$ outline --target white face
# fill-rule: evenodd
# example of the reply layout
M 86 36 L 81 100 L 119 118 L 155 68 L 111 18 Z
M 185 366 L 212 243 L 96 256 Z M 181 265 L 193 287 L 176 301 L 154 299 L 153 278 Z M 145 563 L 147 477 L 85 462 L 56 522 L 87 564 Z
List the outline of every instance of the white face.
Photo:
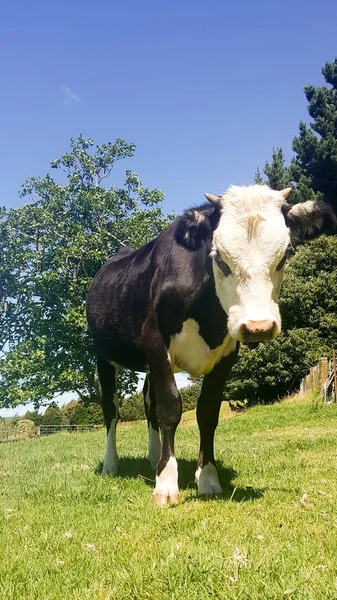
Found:
M 290 241 L 290 237 L 281 208 L 284 201 L 282 194 L 263 186 L 238 187 L 232 186 L 221 198 L 221 218 L 213 236 L 213 268 L 217 295 L 223 308 L 228 316 L 228 328 L 230 336 L 240 341 L 254 341 L 271 339 L 281 331 L 281 319 L 277 302 L 283 277 L 285 257 Z

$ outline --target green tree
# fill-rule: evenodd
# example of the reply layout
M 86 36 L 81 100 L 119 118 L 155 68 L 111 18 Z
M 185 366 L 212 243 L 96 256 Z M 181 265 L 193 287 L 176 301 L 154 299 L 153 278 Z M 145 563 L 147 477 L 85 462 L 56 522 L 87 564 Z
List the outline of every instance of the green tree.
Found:
M 264 183 L 263 178 L 260 171 L 259 167 L 258 166 L 255 174 L 254 177 L 254 183 L 260 185 Z
M 43 178 L 32 177 L 23 185 L 21 196 L 30 202 L 20 208 L 0 211 L 0 407 L 7 407 L 32 402 L 36 407 L 51 400 L 57 394 L 75 390 L 82 400 L 97 400 L 99 395 L 95 372 L 92 343 L 87 331 L 85 312 L 85 297 L 92 278 L 100 266 L 125 244 L 138 247 L 158 234 L 168 222 L 162 211 L 163 192 L 144 187 L 136 174 L 128 170 L 124 187 L 111 187 L 111 173 L 116 161 L 133 156 L 135 147 L 120 139 L 94 148 L 93 141 L 82 136 L 71 142 L 71 150 L 50 164 L 60 177 L 58 181 L 49 175 Z M 122 371 L 119 388 L 122 395 L 135 389 L 136 376 Z
M 38 426 L 42 423 L 43 417 L 42 413 L 41 415 L 37 410 L 33 411 L 27 411 L 23 417 L 21 418 L 23 419 L 33 421 L 33 423 L 37 426 Z
M 119 411 L 119 417 L 121 421 L 134 421 L 143 420 L 146 418 L 145 413 L 143 396 L 143 392 L 136 392 L 128 397 L 123 399 Z
M 49 406 L 44 413 L 43 418 L 41 425 L 49 427 L 54 431 L 59 430 L 61 425 L 67 424 L 67 421 L 60 408 L 56 403 L 52 402 Z
M 179 389 L 180 393 L 182 402 L 182 408 L 183 412 L 185 412 L 196 408 L 201 389 L 202 378 L 198 382 L 186 387 Z
M 309 125 L 301 122 L 299 128 L 299 134 L 293 139 L 293 148 L 295 156 L 291 163 L 291 176 L 296 185 L 296 189 L 301 193 L 302 199 L 309 199 L 317 195 L 322 197 L 337 209 L 337 58 L 332 62 L 327 62 L 323 68 L 322 73 L 326 82 L 327 86 L 306 86 L 304 91 L 308 104 L 308 111 L 312 120 Z
M 104 421 L 102 409 L 100 405 L 96 403 L 91 403 L 87 406 L 88 418 L 88 423 L 91 424 L 99 425 L 103 425 Z
M 290 175 L 288 169 L 285 164 L 285 160 L 283 151 L 281 148 L 273 149 L 273 150 L 271 163 L 266 162 L 264 169 L 264 172 L 267 178 L 267 184 L 273 189 L 277 190 L 281 190 L 289 186 L 290 182 Z

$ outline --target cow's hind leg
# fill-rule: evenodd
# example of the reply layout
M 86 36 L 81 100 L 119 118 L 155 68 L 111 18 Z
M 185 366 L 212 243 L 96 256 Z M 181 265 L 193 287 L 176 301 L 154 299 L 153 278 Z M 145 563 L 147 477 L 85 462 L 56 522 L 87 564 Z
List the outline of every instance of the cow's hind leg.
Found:
M 117 366 L 105 362 L 99 359 L 97 363 L 97 370 L 101 391 L 101 397 L 102 407 L 107 433 L 107 443 L 102 472 L 103 475 L 117 475 L 118 467 L 118 456 L 116 446 L 116 429 L 118 418 L 118 399 L 116 382 L 117 376 Z
M 235 351 L 218 363 L 210 373 L 204 376 L 201 392 L 197 406 L 197 418 L 200 434 L 200 450 L 197 468 L 195 475 L 199 495 L 206 496 L 214 496 L 222 493 L 222 489 L 219 480 L 214 457 L 214 436 L 218 421 L 224 385 L 230 370 L 235 361 L 236 355 Z
M 159 428 L 156 411 L 156 404 L 154 392 L 149 375 L 147 375 L 145 379 L 143 390 L 144 404 L 148 425 L 149 456 L 149 460 L 153 469 L 157 469 L 161 454 L 161 446 Z

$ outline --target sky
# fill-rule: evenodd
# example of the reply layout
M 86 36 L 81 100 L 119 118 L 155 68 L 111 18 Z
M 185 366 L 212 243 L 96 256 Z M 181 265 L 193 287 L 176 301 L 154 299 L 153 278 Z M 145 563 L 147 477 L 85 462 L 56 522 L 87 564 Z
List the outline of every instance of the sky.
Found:
M 323 83 L 321 67 L 337 55 L 337 1 L 290 0 L 282 2 L 205 0 L 129 0 L 53 2 L 16 0 L 2 4 L 0 27 L 0 72 L 2 78 L 0 100 L 0 206 L 17 207 L 23 202 L 18 193 L 22 184 L 29 175 L 44 176 L 50 171 L 49 162 L 69 150 L 69 140 L 81 134 L 101 144 L 121 137 L 137 146 L 135 157 L 118 164 L 114 175 L 119 185 L 126 167 L 135 170 L 147 186 L 163 189 L 165 195 L 165 211 L 177 211 L 202 201 L 205 190 L 217 195 L 231 184 L 251 184 L 257 166 L 262 168 L 275 147 L 283 147 L 287 161 L 292 155 L 292 140 L 297 131 L 300 120 L 308 120 L 304 85 Z

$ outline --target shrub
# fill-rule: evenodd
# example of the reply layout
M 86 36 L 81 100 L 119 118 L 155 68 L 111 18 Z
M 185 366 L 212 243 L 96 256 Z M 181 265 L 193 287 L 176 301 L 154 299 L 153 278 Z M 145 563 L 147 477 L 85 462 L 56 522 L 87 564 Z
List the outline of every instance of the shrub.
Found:
M 24 419 L 22 419 L 18 421 L 18 422 L 15 429 L 15 433 L 17 438 L 24 439 L 35 437 L 37 434 L 37 428 L 35 424 L 32 420 Z
M 144 405 L 143 396 L 142 392 L 137 392 L 131 396 L 127 398 L 123 399 L 119 411 L 120 421 L 133 421 L 142 420 L 146 419 Z

